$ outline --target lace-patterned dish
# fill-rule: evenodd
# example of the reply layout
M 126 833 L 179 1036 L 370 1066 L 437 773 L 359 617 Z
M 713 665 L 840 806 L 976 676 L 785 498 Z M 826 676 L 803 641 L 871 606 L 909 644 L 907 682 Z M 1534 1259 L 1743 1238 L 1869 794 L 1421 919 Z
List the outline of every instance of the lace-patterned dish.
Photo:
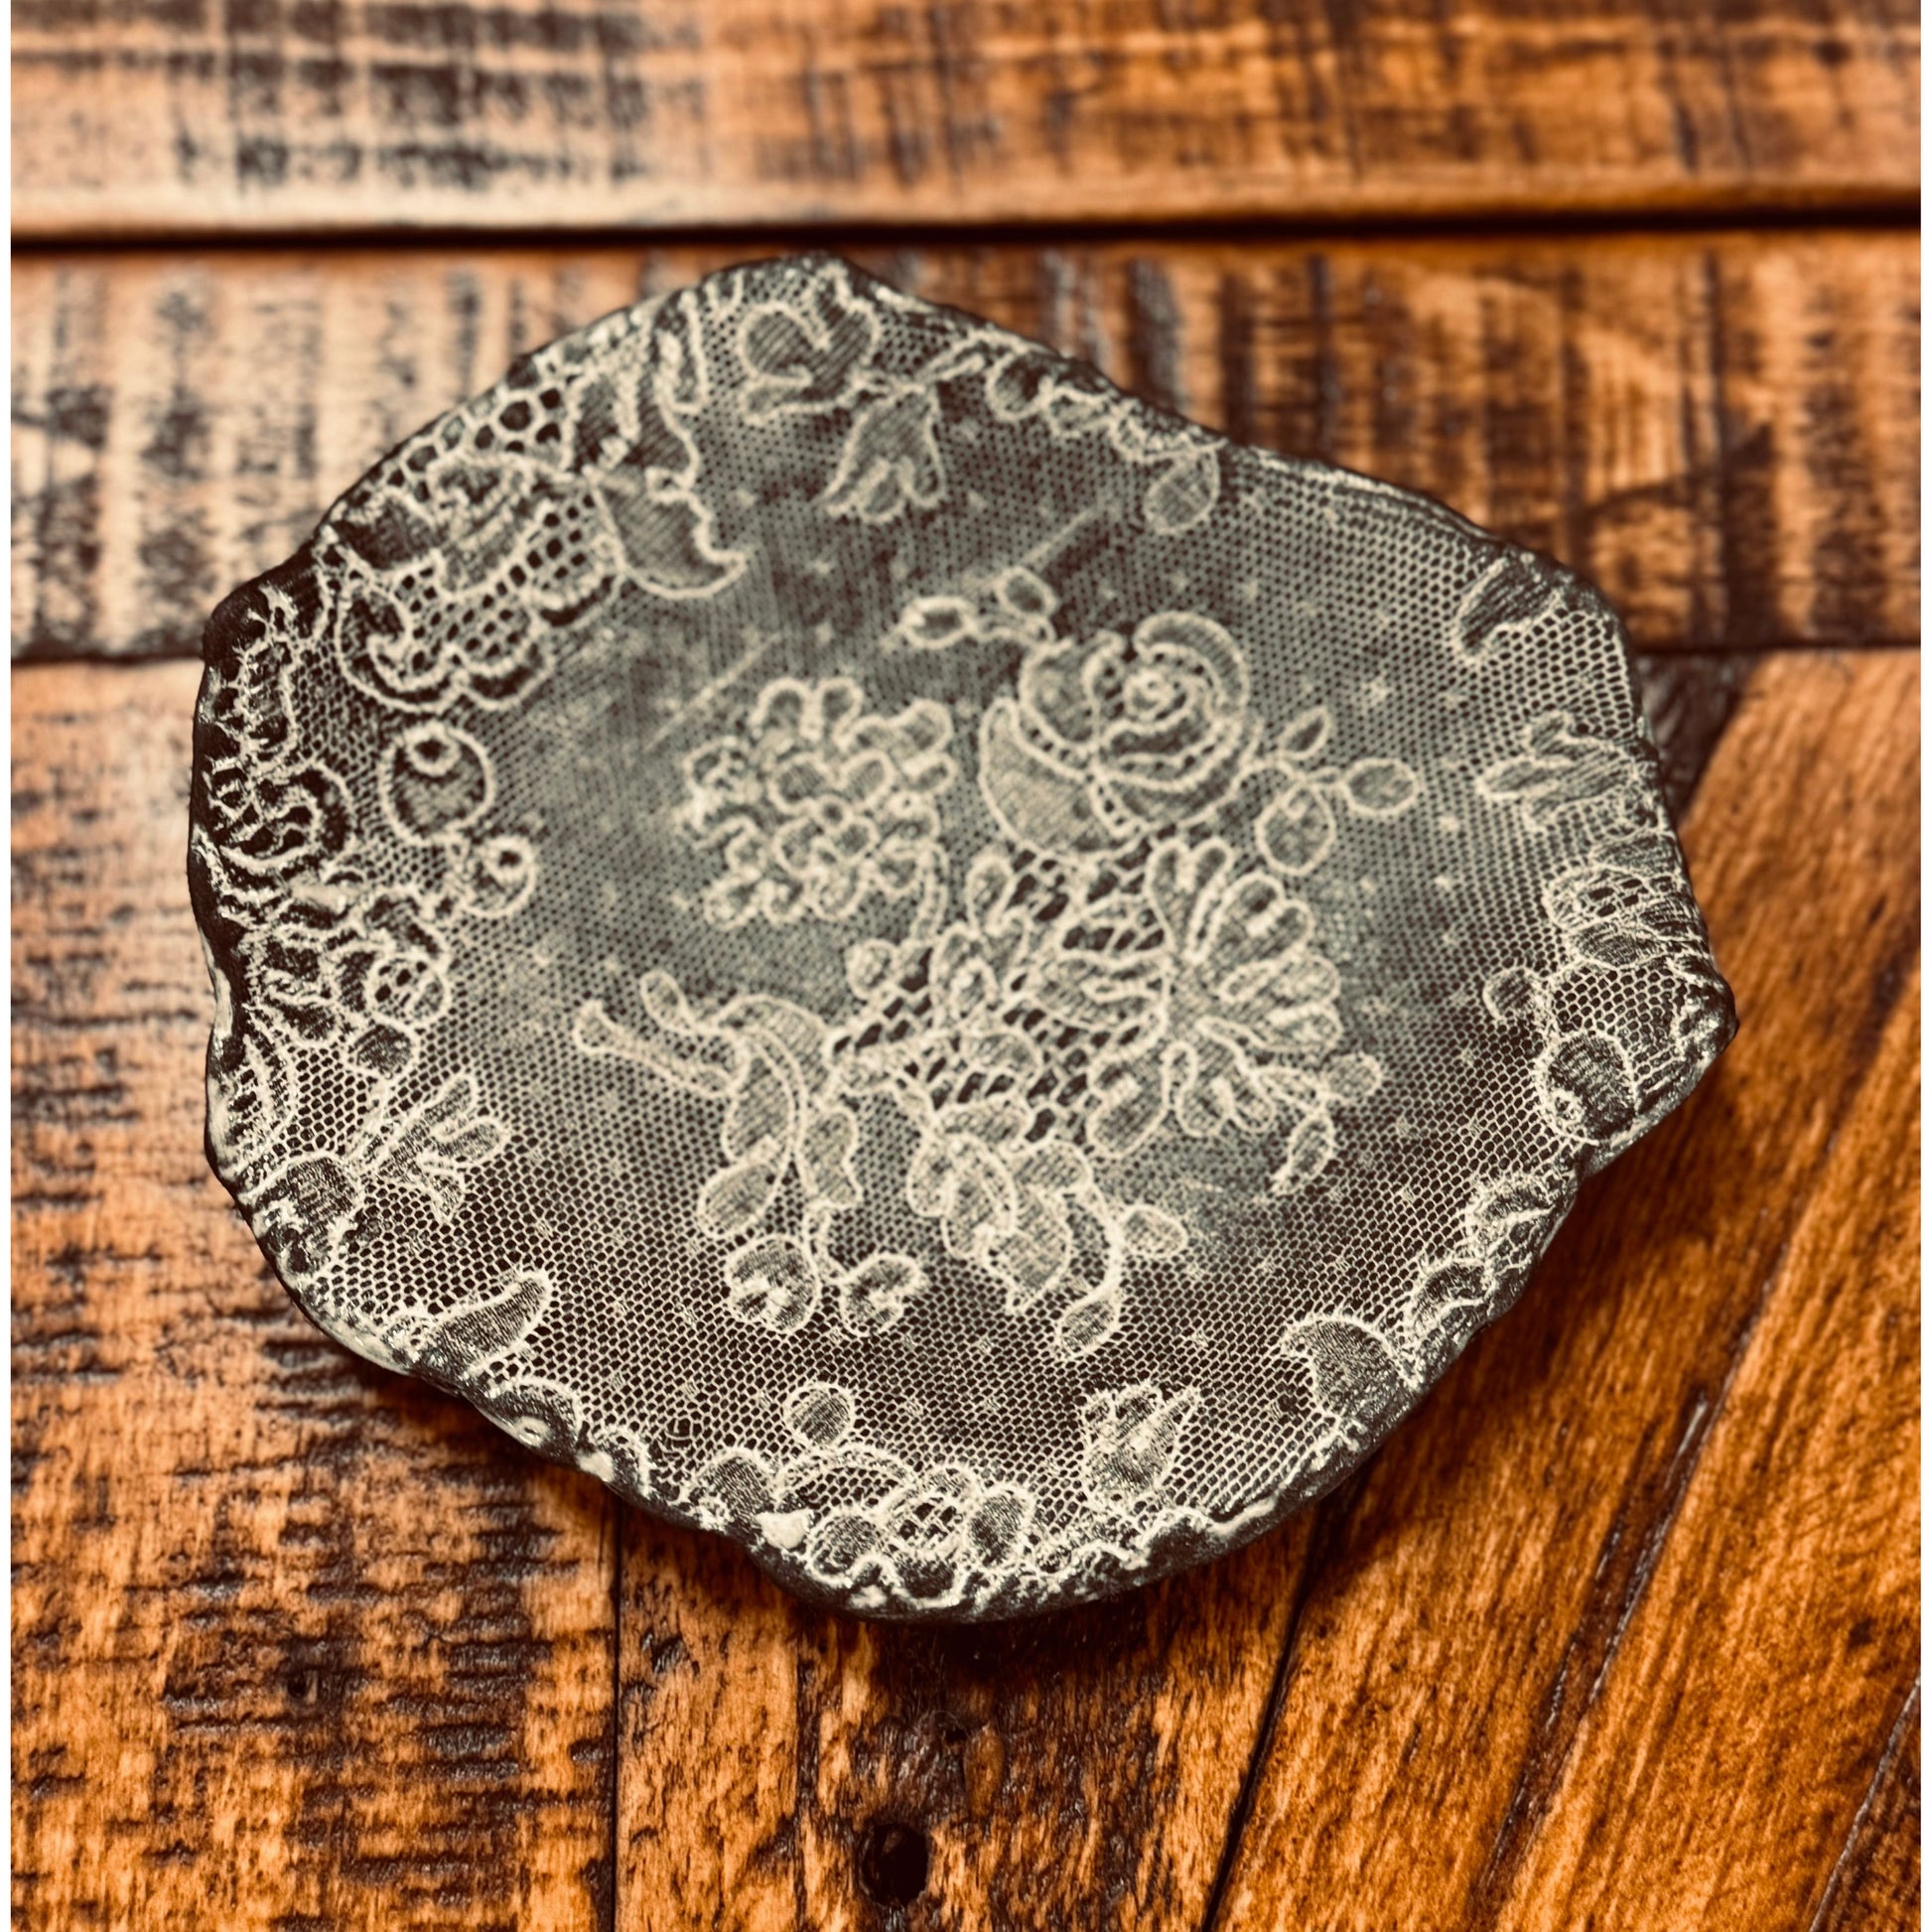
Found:
M 335 507 L 298 557 L 229 598 L 210 622 L 196 739 L 190 876 L 217 1000 L 208 1059 L 208 1155 L 290 1293 L 350 1348 L 458 1391 L 519 1440 L 592 1471 L 639 1506 L 731 1535 L 791 1589 L 874 1616 L 997 1617 L 1111 1593 L 1228 1550 L 1330 1487 L 1383 1440 L 1478 1328 L 1510 1306 L 1587 1175 L 1678 1105 L 1735 1026 L 1667 815 L 1617 618 L 1589 586 L 1413 493 L 1229 442 L 1129 398 L 1083 364 L 817 256 L 738 268 L 558 341 L 396 450 Z

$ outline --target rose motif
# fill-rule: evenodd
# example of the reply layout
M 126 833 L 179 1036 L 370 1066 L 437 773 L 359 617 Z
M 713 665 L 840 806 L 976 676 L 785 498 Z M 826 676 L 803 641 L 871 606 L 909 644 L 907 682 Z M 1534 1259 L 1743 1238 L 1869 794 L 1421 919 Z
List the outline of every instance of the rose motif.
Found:
M 1249 675 L 1244 655 L 1222 624 L 1195 613 L 1167 612 L 1143 620 L 1129 638 L 1104 630 L 1085 640 L 1058 638 L 1031 648 L 1020 670 L 1015 694 L 989 705 L 982 722 L 980 781 L 987 803 L 1004 830 L 1024 848 L 1067 858 L 1118 849 L 1141 837 L 1195 822 L 1224 804 L 1238 784 L 1259 724 L 1249 710 Z

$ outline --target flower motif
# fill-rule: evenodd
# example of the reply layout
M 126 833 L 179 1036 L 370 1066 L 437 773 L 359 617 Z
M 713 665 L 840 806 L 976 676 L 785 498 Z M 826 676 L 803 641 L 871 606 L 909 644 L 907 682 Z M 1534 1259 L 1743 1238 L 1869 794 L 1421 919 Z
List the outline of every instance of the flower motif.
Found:
M 1140 1054 L 1115 1059 L 1098 1076 L 1099 1104 L 1088 1120 L 1088 1140 L 1099 1154 L 1118 1159 L 1145 1145 L 1166 1117 L 1193 1139 L 1213 1138 L 1227 1126 L 1252 1135 L 1268 1133 L 1286 1117 L 1293 1129 L 1279 1183 L 1285 1188 L 1314 1177 L 1334 1151 L 1328 1110 L 1366 1098 L 1380 1082 L 1380 1069 L 1365 1055 L 1345 1055 L 1312 1072 L 1340 1043 L 1339 977 L 1331 962 L 1311 944 L 1315 922 L 1308 905 L 1262 868 L 1238 869 L 1227 844 L 1214 838 L 1192 848 L 1173 839 L 1157 845 L 1148 865 L 1147 888 L 1167 935 L 1171 968 L 1164 1027 L 1152 1033 Z
M 704 894 L 704 915 L 714 923 L 735 927 L 760 917 L 774 924 L 849 920 L 873 895 L 897 900 L 910 896 L 939 857 L 941 826 L 935 799 L 954 781 L 949 715 L 934 700 L 916 700 L 894 718 L 864 713 L 865 692 L 851 679 L 833 678 L 813 685 L 782 678 L 764 688 L 743 733 L 709 741 L 687 757 L 688 821 L 703 846 L 722 848 L 726 871 Z
M 1579 731 L 1572 714 L 1556 710 L 1537 717 L 1521 729 L 1522 753 L 1496 759 L 1479 773 L 1474 784 L 1478 795 L 1493 803 L 1514 803 L 1527 830 L 1535 832 L 1550 828 L 1564 812 L 1618 794 L 1641 774 L 1639 756 L 1624 744 Z
M 1247 660 L 1224 626 L 1198 614 L 1168 612 L 1145 619 L 1128 638 L 1104 630 L 1085 640 L 1057 639 L 1032 647 L 1020 669 L 1015 695 L 991 703 L 982 721 L 980 782 L 988 805 L 1004 830 L 1021 846 L 1066 859 L 1121 848 L 1138 838 L 1194 822 L 1223 805 L 1238 785 L 1259 725 L 1250 711 Z
M 494 797 L 495 783 L 492 761 L 485 747 L 470 733 L 459 730 L 439 718 L 429 718 L 406 729 L 383 749 L 376 775 L 377 795 L 387 822 L 401 840 L 412 845 L 430 845 L 473 824 L 488 807 Z
M 446 1225 L 454 1221 L 468 1196 L 469 1171 L 493 1161 L 509 1143 L 510 1131 L 503 1122 L 483 1112 L 478 1082 L 471 1072 L 451 1076 L 435 1094 L 415 1108 L 393 1127 L 367 1162 L 367 1169 L 388 1185 L 425 1194 L 436 1219 Z
M 1736 1021 L 1730 994 L 1710 961 L 1704 930 L 1673 839 L 1656 825 L 1640 825 L 1595 843 L 1584 862 L 1557 876 L 1545 889 L 1544 905 L 1562 940 L 1566 958 L 1553 972 L 1516 964 L 1492 972 L 1483 985 L 1484 1006 L 1500 1028 L 1533 1033 L 1541 1045 L 1532 1069 L 1535 1095 L 1545 1122 L 1561 1141 L 1596 1166 L 1635 1137 L 1681 1092 L 1686 1071 L 1706 1067 L 1726 1044 Z
M 1078 1414 L 1085 1447 L 1080 1469 L 1083 1486 L 1094 1506 L 1112 1513 L 1132 1513 L 1156 1497 L 1172 1472 L 1182 1433 L 1200 1404 L 1200 1390 L 1188 1386 L 1169 1398 L 1152 1382 L 1095 1394 L 1085 1399 Z
M 943 462 L 937 443 L 938 404 L 930 388 L 903 383 L 864 406 L 851 425 L 837 467 L 821 501 L 828 515 L 878 523 L 891 522 L 908 507 L 929 507 L 943 498 L 945 482 Z
M 743 315 L 736 337 L 737 353 L 748 378 L 739 395 L 739 410 L 746 423 L 768 424 L 788 415 L 822 414 L 845 408 L 868 387 L 881 325 L 876 310 L 854 297 L 842 270 L 814 276 L 799 302 L 768 300 L 753 304 Z
M 928 1603 L 955 1600 L 971 1577 L 1004 1573 L 1022 1557 L 1031 1532 L 1035 1502 L 1029 1491 L 1012 1482 L 986 1483 L 965 1464 L 947 1463 L 932 1466 L 868 1509 L 834 1509 L 817 1519 L 805 1541 L 805 1565 L 820 1582 L 848 1587 L 874 1576 L 898 1593 Z

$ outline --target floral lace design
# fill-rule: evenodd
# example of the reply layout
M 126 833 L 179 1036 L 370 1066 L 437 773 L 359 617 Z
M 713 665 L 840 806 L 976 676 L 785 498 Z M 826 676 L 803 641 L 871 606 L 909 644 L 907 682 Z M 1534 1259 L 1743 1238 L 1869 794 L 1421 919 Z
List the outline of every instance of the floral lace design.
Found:
M 1156 1201 L 1111 1194 L 1103 1173 L 1174 1132 L 1204 1142 L 1228 1130 L 1280 1142 L 1273 1189 L 1288 1196 L 1318 1178 L 1337 1151 L 1336 1111 L 1372 1097 L 1383 1077 L 1372 1055 L 1344 1052 L 1337 969 L 1313 944 L 1315 916 L 1283 883 L 1267 839 L 1283 801 L 1266 808 L 1247 861 L 1210 828 L 1249 776 L 1282 773 L 1330 813 L 1323 852 L 1336 843 L 1329 793 L 1368 817 L 1400 818 L 1423 788 L 1399 759 L 1361 759 L 1344 772 L 1311 769 L 1330 730 L 1324 711 L 1298 718 L 1275 760 L 1261 760 L 1246 657 L 1226 627 L 1199 615 L 1171 611 L 1083 639 L 1055 635 L 1051 590 L 1030 572 L 996 582 L 991 613 L 924 600 L 902 615 L 886 642 L 1025 641 L 1013 691 L 986 704 L 979 729 L 978 791 L 1007 842 L 984 847 L 968 867 L 960 905 L 948 908 L 951 718 L 930 699 L 886 718 L 852 678 L 765 684 L 740 731 L 707 740 L 685 758 L 686 818 L 697 844 L 725 863 L 701 898 L 705 917 L 722 926 L 853 920 L 873 898 L 918 901 L 902 940 L 862 939 L 845 956 L 849 1014 L 818 1016 L 787 1000 L 738 998 L 701 1020 L 668 974 L 639 984 L 647 1032 L 587 1003 L 571 1030 L 579 1051 L 630 1061 L 687 1092 L 725 1101 L 718 1170 L 697 1192 L 699 1236 L 724 1245 L 725 1306 L 736 1318 L 791 1335 L 829 1303 L 851 1334 L 885 1332 L 928 1284 L 932 1259 L 889 1251 L 844 1263 L 832 1248 L 833 1217 L 862 1205 L 853 1164 L 876 1096 L 914 1132 L 901 1197 L 948 1257 L 985 1272 L 1013 1316 L 1058 1302 L 1049 1352 L 1071 1362 L 1103 1348 L 1119 1331 L 1133 1263 L 1172 1263 L 1189 1247 L 1185 1221 Z M 773 1225 L 782 1193 L 796 1218 Z M 804 408 L 802 379 L 781 406 Z
M 731 1536 L 794 1590 L 866 1615 L 989 1618 L 1111 1593 L 1234 1547 L 1335 1482 L 1381 1442 L 1477 1329 L 1513 1304 L 1586 1176 L 1684 1099 L 1735 1024 L 1673 835 L 1615 617 L 1569 573 L 1398 488 L 1235 445 L 1125 395 L 1091 367 L 820 257 L 734 268 L 555 342 L 383 458 L 287 564 L 230 598 L 209 623 L 191 805 L 190 881 L 215 994 L 207 1074 L 209 1154 L 282 1281 L 322 1324 L 372 1360 L 460 1392 L 520 1442 L 593 1472 L 636 1504 Z
M 852 679 L 835 678 L 813 685 L 782 678 L 765 687 L 743 733 L 711 740 L 685 759 L 690 821 L 701 845 L 720 849 L 726 873 L 704 896 L 705 917 L 731 927 L 758 917 L 782 926 L 807 917 L 828 921 L 850 920 L 872 896 L 904 900 L 931 874 L 940 853 L 939 797 L 954 783 L 950 717 L 937 703 L 916 700 L 894 718 L 863 714 L 864 693 Z

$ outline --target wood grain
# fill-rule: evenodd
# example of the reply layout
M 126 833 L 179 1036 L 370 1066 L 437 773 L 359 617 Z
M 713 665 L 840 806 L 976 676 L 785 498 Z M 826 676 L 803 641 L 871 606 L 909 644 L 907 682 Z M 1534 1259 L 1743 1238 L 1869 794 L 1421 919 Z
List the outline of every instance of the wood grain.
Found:
M 1858 1821 L 1916 1674 L 1915 1113 L 1917 657 L 1884 652 L 1860 659 L 1779 655 L 1760 665 L 1704 777 L 1684 834 L 1700 896 L 1743 1016 L 1738 1040 L 1686 1108 L 1589 1188 L 1519 1310 L 1480 1339 L 1371 1466 L 1353 1500 L 1321 1506 L 1336 1553 L 1309 1591 L 1216 1928 L 1275 1926 L 1318 1900 L 1325 1924 L 1739 1926 L 1801 1923 Z
M 203 1160 L 201 1075 L 209 1002 L 183 882 L 193 665 L 25 671 L 14 678 L 13 1885 L 18 1924 L 275 1927 L 281 1932 L 405 1925 L 588 1927 L 611 1896 L 609 1744 L 615 1509 L 596 1483 L 538 1462 L 462 1407 L 353 1358 L 311 1326 L 280 1290 Z
M 1266 0 L 1082 0 L 1050 8 L 983 0 L 932 8 L 859 0 L 568 0 L 540 7 L 370 0 L 178 0 L 138 7 L 88 0 L 21 0 L 14 25 L 15 223 L 27 234 L 319 230 L 411 224 L 560 228 L 890 220 L 909 223 L 1225 216 L 1412 216 L 1424 212 L 1915 203 L 1917 20 L 1906 0 L 1745 0 L 1717 12 L 1602 0 L 1525 7 L 1502 0 L 1380 0 L 1377 5 L 1286 8 Z
M 875 1626 L 807 1610 L 788 1599 L 736 1550 L 632 1516 L 622 1555 L 619 1837 L 623 1924 L 657 1931 L 723 1922 L 759 1932 L 864 1932 L 919 1897 L 910 1925 L 962 1927 L 1191 1928 L 1199 1924 L 1289 1625 L 1311 1521 L 1210 1568 L 1116 1601 L 1004 1626 L 955 1629 Z M 908 1845 L 926 1867 L 922 1886 L 904 1869 Z M 713 1820 L 710 1832 L 681 1829 L 676 1820 Z
M 866 267 L 1092 358 L 1123 384 L 1253 442 L 1332 460 L 1441 495 L 1474 518 L 1557 555 L 1604 586 L 1645 650 L 1710 650 L 1796 642 L 1884 643 L 1916 637 L 1918 575 L 1918 239 L 1901 231 L 1578 238 L 1522 236 L 1312 245 L 1206 243 L 854 249 Z M 332 499 L 403 434 L 496 377 L 514 354 L 651 289 L 675 286 L 745 251 L 724 247 L 655 249 L 39 254 L 14 269 L 13 646 L 27 656 L 194 653 L 206 614 L 232 587 L 295 550 Z

